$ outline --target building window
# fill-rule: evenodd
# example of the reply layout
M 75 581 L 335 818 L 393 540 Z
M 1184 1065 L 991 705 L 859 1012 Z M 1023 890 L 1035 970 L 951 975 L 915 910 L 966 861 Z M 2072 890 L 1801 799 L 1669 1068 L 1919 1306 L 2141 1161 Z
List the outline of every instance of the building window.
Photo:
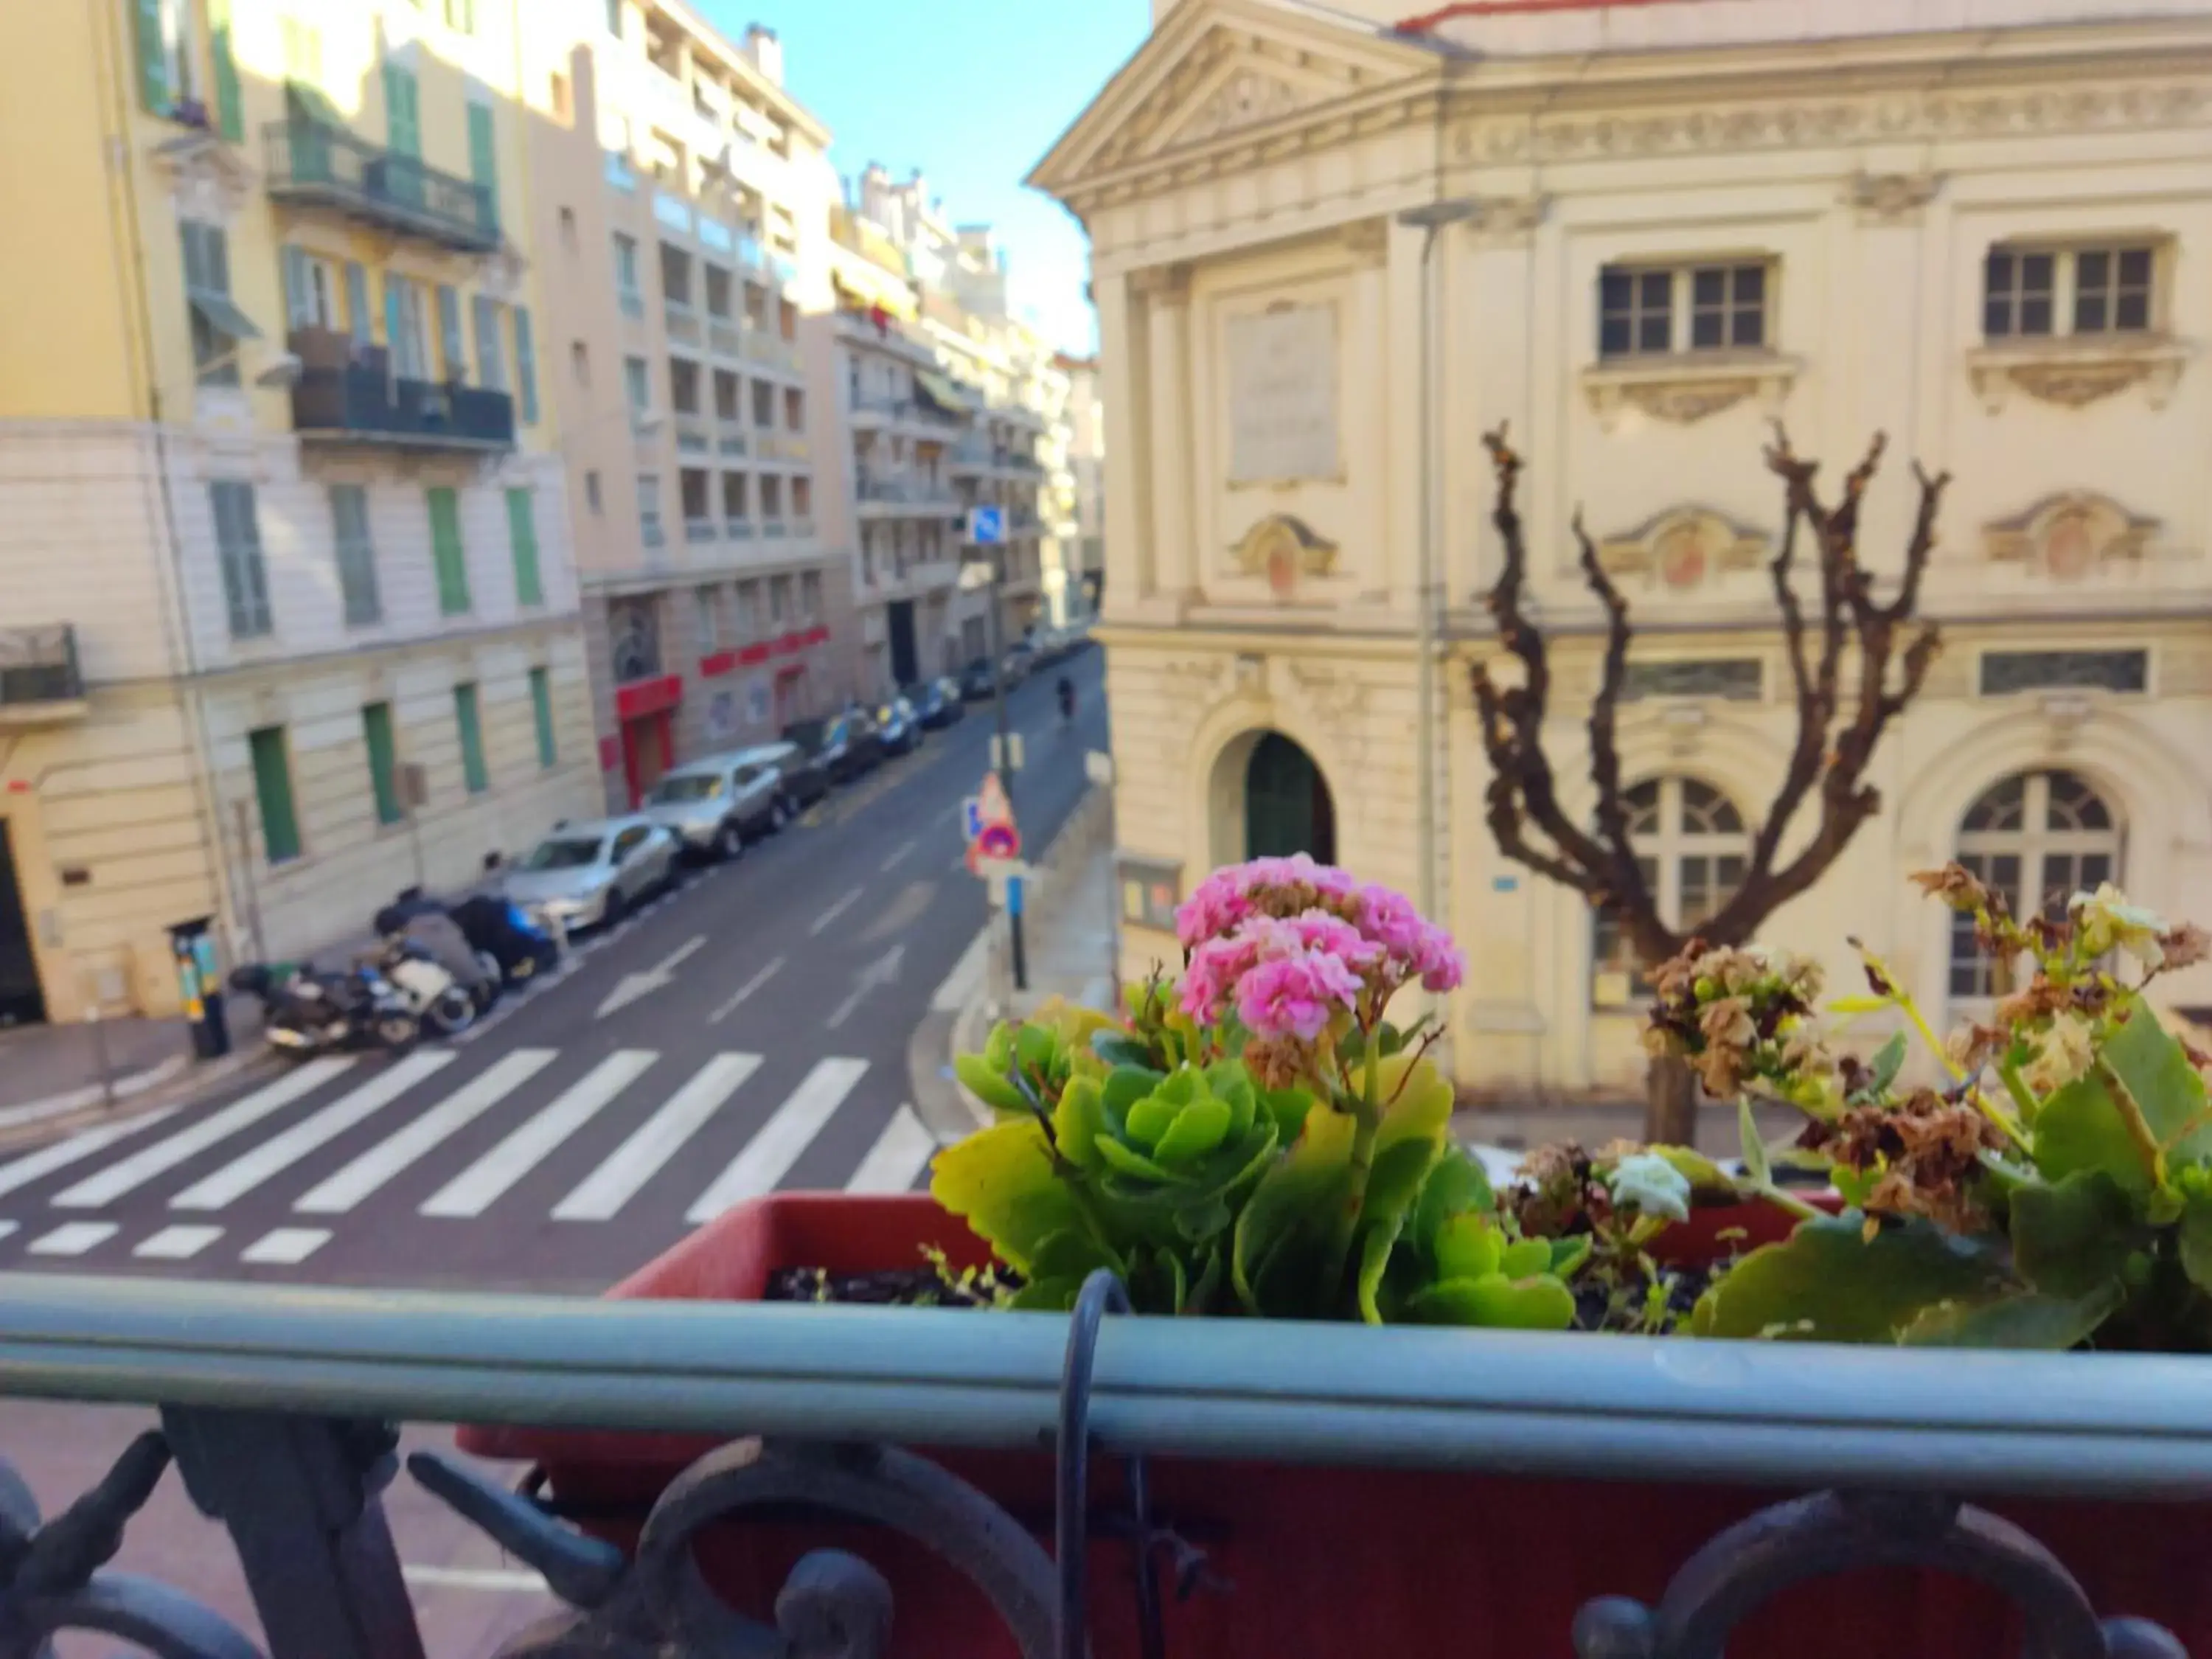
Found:
M 387 271 L 384 279 L 386 335 L 397 377 L 406 380 L 422 380 L 428 378 L 428 328 L 422 285 Z
M 1668 776 L 1644 781 L 1625 792 L 1631 842 L 1641 878 L 1653 896 L 1661 921 L 1680 933 L 1691 933 L 1735 896 L 1745 876 L 1749 841 L 1741 813 L 1721 792 L 1696 779 Z M 1622 1006 L 1641 982 L 1641 967 L 1626 930 L 1609 906 L 1593 912 L 1593 1000 L 1600 1006 Z
M 489 776 L 483 751 L 477 686 L 471 682 L 454 687 L 454 702 L 465 787 L 471 794 L 482 793 L 489 787 Z
M 654 549 L 664 544 L 665 537 L 657 474 L 638 474 L 637 483 L 641 540 L 645 546 Z
M 265 566 L 258 533 L 255 494 L 252 484 L 236 481 L 211 482 L 210 491 L 230 636 L 237 641 L 265 636 L 272 631 L 273 619 L 267 586 Z
M 538 607 L 544 603 L 538 543 L 535 532 L 533 493 L 529 488 L 509 488 L 506 495 L 517 605 L 525 607 Z
M 463 333 L 462 310 L 459 289 L 447 283 L 437 287 L 437 296 L 443 380 L 450 383 L 465 383 L 467 371 L 467 360 Z
M 2156 249 L 2148 243 L 2064 248 L 1993 246 L 1986 256 L 1984 271 L 1984 335 L 1988 340 L 2029 339 L 2065 335 L 2092 336 L 2149 331 L 2155 325 Z
M 726 471 L 721 476 L 723 512 L 726 527 L 731 534 L 744 534 L 750 532 L 746 474 Z
M 781 575 L 770 579 L 770 620 L 773 624 L 780 626 L 788 619 L 791 612 L 792 581 L 788 575 Z
M 748 641 L 757 637 L 760 629 L 760 595 L 758 580 L 740 581 L 736 587 L 736 607 L 738 637 Z
M 258 331 L 231 300 L 226 234 L 221 227 L 197 221 L 180 221 L 186 293 L 195 377 L 199 385 L 235 386 L 241 384 L 238 357 L 240 341 L 258 336 Z
M 471 595 L 456 490 L 450 486 L 430 487 L 426 493 L 441 615 L 449 617 L 465 613 L 471 609 Z
M 589 387 L 590 380 L 587 348 L 583 341 L 572 341 L 569 351 L 573 380 L 580 387 Z
M 516 375 L 520 420 L 526 426 L 537 424 L 539 417 L 538 392 L 531 313 L 526 307 L 519 306 L 513 308 Z
M 330 487 L 330 498 L 333 524 L 333 540 L 344 623 L 350 628 L 372 625 L 381 620 L 380 597 L 368 520 L 366 487 L 360 485 L 339 484 Z
M 398 787 L 395 738 L 390 703 L 380 702 L 362 706 L 362 727 L 376 819 L 380 824 L 389 825 L 400 822 L 404 813 Z
M 335 331 L 340 325 L 337 270 L 330 261 L 289 245 L 280 250 L 288 329 L 318 329 Z
M 649 365 L 643 357 L 630 356 L 624 359 L 624 378 L 629 406 L 634 416 L 642 416 L 650 410 L 650 390 Z
M 811 477 L 805 476 L 794 476 L 791 481 L 791 501 L 793 516 L 803 519 L 807 518 L 811 513 Z
M 731 318 L 733 290 L 732 272 L 726 268 L 709 263 L 703 265 L 705 305 L 709 317 L 726 321 Z
M 606 27 L 609 33 L 617 38 L 623 35 L 623 0 L 606 0 Z
M 266 860 L 271 865 L 283 864 L 301 856 L 301 842 L 290 776 L 285 727 L 278 726 L 254 729 L 247 736 Z
M 775 388 L 767 382 L 757 380 L 751 383 L 752 408 L 752 424 L 757 428 L 764 431 L 773 428 L 775 416 Z
M 761 513 L 764 520 L 778 526 L 784 516 L 781 477 L 774 474 L 763 474 L 759 479 Z
M 1961 822 L 1957 860 L 2002 900 L 2017 920 L 2039 915 L 2054 921 L 2063 919 L 2069 896 L 2119 878 L 2124 848 L 2120 824 L 2107 801 L 2081 777 L 2070 771 L 2050 770 L 2014 775 L 1994 785 L 1974 802 Z M 2000 996 L 2015 988 L 2014 963 L 1984 954 L 1976 938 L 1972 916 L 1951 915 L 1949 990 L 1954 997 Z
M 800 578 L 800 614 L 808 622 L 818 622 L 822 615 L 823 589 L 820 572 L 803 572 Z
M 486 390 L 499 392 L 507 391 L 504 356 L 502 349 L 501 307 L 498 301 L 485 295 L 475 296 L 472 304 L 477 353 L 478 384 Z
M 611 662 L 616 683 L 625 684 L 660 675 L 661 668 L 658 644 L 658 626 L 653 601 L 645 598 L 610 602 L 608 618 Z
M 635 238 L 617 232 L 611 238 L 618 298 L 624 314 L 641 318 L 643 313 L 643 301 L 637 263 L 638 246 Z
M 694 590 L 694 601 L 696 617 L 699 650 L 702 655 L 713 653 L 720 648 L 720 633 L 716 589 L 703 585 Z
M 665 242 L 659 244 L 664 300 L 669 307 L 689 310 L 691 304 L 690 257 L 687 252 Z
M 532 667 L 528 675 L 538 753 L 541 769 L 550 769 L 557 763 L 558 753 L 548 668 Z
M 1659 267 L 1607 266 L 1601 272 L 1599 284 L 1599 337 L 1601 357 L 1670 355 L 1716 350 L 1761 350 L 1767 347 L 1768 264 L 1760 260 L 1721 264 Z
M 788 430 L 795 433 L 803 431 L 805 427 L 805 413 L 804 392 L 795 388 L 786 388 L 784 395 L 785 425 Z
M 585 493 L 588 508 L 596 516 L 603 514 L 603 500 L 600 474 L 595 470 L 587 470 L 584 475 Z
M 1709 698 L 1734 701 L 1759 701 L 1763 694 L 1763 665 L 1757 658 L 1629 662 L 1622 679 L 1621 701 L 1632 702 L 1652 698 Z
M 701 370 L 696 363 L 684 358 L 672 356 L 668 361 L 672 410 L 675 414 L 697 416 L 700 412 Z
M 2148 652 L 2141 648 L 2095 652 L 2069 651 L 1986 652 L 1980 658 L 1979 684 L 1982 695 L 1991 696 L 2030 690 L 2087 689 L 2140 694 L 2148 690 Z

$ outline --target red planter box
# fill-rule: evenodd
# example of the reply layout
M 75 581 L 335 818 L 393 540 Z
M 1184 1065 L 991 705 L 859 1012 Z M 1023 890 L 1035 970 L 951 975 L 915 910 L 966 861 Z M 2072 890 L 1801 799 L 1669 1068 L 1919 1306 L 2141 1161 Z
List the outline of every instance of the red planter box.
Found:
M 1721 1529 L 1793 1493 L 1776 1490 L 1475 1476 L 1456 1473 L 1152 1459 L 1153 1513 L 1206 1551 L 1211 1571 L 1230 1585 L 1166 1608 L 1170 1659 L 1336 1659 L 1336 1656 L 1450 1653 L 1468 1659 L 1571 1659 L 1571 1620 L 1592 1597 L 1620 1594 L 1655 1604 L 1683 1563 Z M 866 1199 L 789 1194 L 739 1207 L 699 1231 L 608 1293 L 616 1297 L 757 1300 L 775 1268 L 811 1265 L 845 1273 L 910 1263 L 931 1243 L 962 1266 L 985 1260 L 982 1244 L 924 1195 Z M 1997 1594 L 1920 1569 L 1887 1569 L 1811 1580 L 1782 1594 L 1736 1628 L 1729 1659 L 1866 1659 L 1875 1653 L 1960 1659 L 2013 1659 L 2022 1649 L 2017 1617 Z M 2027 1528 L 2075 1574 L 2100 1615 L 2133 1614 L 2161 1622 L 2191 1651 L 2212 1652 L 2212 1505 L 1998 1500 L 1987 1505 Z M 792 1563 L 814 1547 L 851 1549 L 882 1570 L 895 1589 L 894 1651 L 1016 1659 L 1013 1642 L 975 1589 L 929 1552 L 899 1536 L 857 1527 L 782 1522 L 726 1527 L 702 1540 L 699 1559 L 710 1581 L 732 1606 L 764 1618 Z M 479 1455 L 538 1461 L 555 1496 L 594 1534 L 630 1548 L 647 1508 L 683 1467 L 719 1442 L 684 1437 L 467 1427 L 459 1444 Z M 1048 1455 L 920 1449 L 997 1500 L 1050 1548 L 1053 1473 Z M 1137 1659 L 1128 1547 L 1096 1538 L 1091 1547 L 1090 1615 L 1097 1659 Z M 1748 1212 L 1723 1212 L 1679 1231 L 1674 1252 L 1684 1260 L 1711 1251 L 1715 1231 L 1746 1228 Z M 1092 1469 L 1093 1505 L 1120 1501 L 1120 1465 L 1102 1458 Z M 1750 1224 L 1755 1235 L 1778 1231 L 1771 1211 Z M 1481 1335 L 1469 1333 L 1469 1364 L 1483 1364 Z

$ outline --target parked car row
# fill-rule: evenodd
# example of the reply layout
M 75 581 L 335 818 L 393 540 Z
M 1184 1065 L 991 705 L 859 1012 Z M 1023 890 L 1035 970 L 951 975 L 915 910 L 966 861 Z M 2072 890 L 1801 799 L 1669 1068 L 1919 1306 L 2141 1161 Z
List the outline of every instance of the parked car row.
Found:
M 1086 647 L 1091 643 L 1087 626 L 1038 628 L 1008 647 L 995 673 L 990 658 L 980 656 L 970 660 L 957 678 L 958 694 L 967 702 L 984 701 L 994 696 L 1000 677 L 1011 691 L 1042 669 L 1058 663 Z

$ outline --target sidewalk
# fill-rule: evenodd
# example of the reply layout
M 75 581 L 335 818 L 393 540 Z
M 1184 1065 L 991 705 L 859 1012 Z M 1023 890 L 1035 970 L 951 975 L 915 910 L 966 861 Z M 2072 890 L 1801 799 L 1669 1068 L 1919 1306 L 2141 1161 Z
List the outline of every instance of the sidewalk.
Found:
M 181 1018 L 155 1019 L 137 1016 L 73 1024 L 30 1025 L 0 1031 L 0 1148 L 118 1112 L 149 1109 L 233 1077 L 262 1059 L 258 1006 L 248 1000 L 226 999 L 233 1052 L 211 1062 L 195 1059 L 186 1022 Z

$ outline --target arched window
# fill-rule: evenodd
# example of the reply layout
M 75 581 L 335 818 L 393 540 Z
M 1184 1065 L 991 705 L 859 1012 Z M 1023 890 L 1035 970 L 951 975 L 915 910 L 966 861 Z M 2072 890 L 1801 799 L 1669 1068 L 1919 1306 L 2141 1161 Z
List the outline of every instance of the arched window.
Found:
M 1960 825 L 1958 862 L 2003 898 L 2015 918 L 2039 913 L 2053 918 L 2063 916 L 2070 894 L 2119 878 L 2123 839 L 2118 816 L 2094 787 L 2071 770 L 2049 770 L 2013 775 L 1995 784 L 1972 804 Z M 1972 917 L 1953 915 L 1948 989 L 1954 997 L 2002 995 L 2011 988 L 2012 964 L 1985 955 L 1976 942 Z
M 1643 782 L 1625 792 L 1631 838 L 1641 878 L 1654 896 L 1661 919 L 1680 932 L 1691 933 L 1731 899 L 1745 877 L 1749 838 L 1741 815 L 1721 792 L 1693 778 L 1667 776 Z M 1632 943 L 1609 908 L 1601 907 L 1594 914 L 1594 1000 L 1603 1005 L 1622 1003 L 1643 980 Z
M 1281 856 L 1304 851 L 1322 864 L 1334 863 L 1334 811 L 1329 791 L 1312 758 L 1295 741 L 1274 731 L 1261 736 L 1250 753 L 1244 778 L 1246 857 Z

